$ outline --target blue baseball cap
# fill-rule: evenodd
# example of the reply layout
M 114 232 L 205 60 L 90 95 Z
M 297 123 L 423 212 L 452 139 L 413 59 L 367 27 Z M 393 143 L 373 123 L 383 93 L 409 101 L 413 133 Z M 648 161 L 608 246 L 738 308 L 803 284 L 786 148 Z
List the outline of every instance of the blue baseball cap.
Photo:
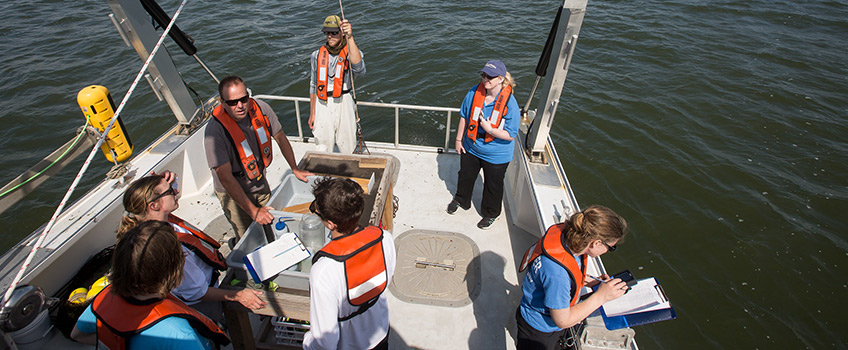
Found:
M 487 75 L 492 77 L 501 76 L 505 76 L 507 71 L 504 63 L 498 60 L 489 60 L 485 65 L 478 73 L 483 73 Z

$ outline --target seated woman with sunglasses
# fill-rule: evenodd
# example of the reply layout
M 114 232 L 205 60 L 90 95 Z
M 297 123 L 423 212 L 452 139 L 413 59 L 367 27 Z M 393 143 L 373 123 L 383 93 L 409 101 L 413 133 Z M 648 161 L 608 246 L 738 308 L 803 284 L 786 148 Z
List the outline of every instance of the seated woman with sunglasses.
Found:
M 597 278 L 605 280 L 593 294 L 578 303 L 583 285 L 593 286 L 599 282 L 586 283 L 586 266 L 587 260 L 615 250 L 618 243 L 626 236 L 628 229 L 626 221 L 610 209 L 602 206 L 591 206 L 580 212 L 576 213 L 563 223 L 551 226 L 542 238 L 525 253 L 519 271 L 528 270 L 522 283 L 523 294 L 516 315 L 518 330 L 516 341 L 516 349 L 551 349 L 572 348 L 576 339 L 567 339 L 577 334 L 566 334 L 566 329 L 578 324 L 606 302 L 622 296 L 627 290 L 626 283 L 618 279 L 611 279 L 606 275 Z
M 259 309 L 267 304 L 258 297 L 263 292 L 251 289 L 235 290 L 227 290 L 216 288 L 220 271 L 226 270 L 226 262 L 218 251 L 219 243 L 198 229 L 172 214 L 179 206 L 177 197 L 178 191 L 174 185 L 175 176 L 167 170 L 160 175 L 153 174 L 139 179 L 130 184 L 123 196 L 123 204 L 128 215 L 123 217 L 118 232 L 118 241 L 127 232 L 141 222 L 152 220 L 169 222 L 180 240 L 185 257 L 183 272 L 184 277 L 180 285 L 172 290 L 172 294 L 197 310 L 217 321 L 222 321 L 221 301 L 236 301 L 250 309 Z

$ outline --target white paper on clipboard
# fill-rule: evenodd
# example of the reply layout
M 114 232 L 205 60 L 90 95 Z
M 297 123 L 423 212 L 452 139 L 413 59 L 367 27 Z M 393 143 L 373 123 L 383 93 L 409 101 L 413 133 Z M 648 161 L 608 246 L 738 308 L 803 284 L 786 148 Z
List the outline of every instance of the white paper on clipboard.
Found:
M 264 281 L 296 264 L 310 256 L 310 254 L 297 235 L 292 232 L 287 232 L 279 236 L 275 241 L 252 252 L 245 255 L 244 260 L 249 272 L 255 280 Z
M 670 302 L 659 287 L 656 279 L 652 277 L 640 280 L 623 296 L 608 302 L 603 305 L 604 311 L 608 317 L 618 316 L 657 310 L 670 308 Z

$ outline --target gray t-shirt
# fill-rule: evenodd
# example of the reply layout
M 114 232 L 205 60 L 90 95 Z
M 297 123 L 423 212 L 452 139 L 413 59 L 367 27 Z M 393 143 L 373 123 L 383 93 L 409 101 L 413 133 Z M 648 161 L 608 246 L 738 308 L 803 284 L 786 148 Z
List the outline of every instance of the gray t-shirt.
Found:
M 229 162 L 234 173 L 243 172 L 243 165 L 233 144 L 228 137 L 226 129 L 217 120 L 209 120 L 205 132 L 204 143 L 207 161 L 212 172 L 215 191 L 226 192 L 214 169 Z M 265 169 L 262 168 L 263 177 L 258 180 L 251 180 L 244 176 L 234 176 L 246 194 L 254 193 L 269 187 L 265 177 Z M 247 117 L 236 123 L 244 133 L 254 155 L 259 156 L 261 153 L 257 139 L 249 118 Z M 269 119 L 272 137 L 281 131 L 281 125 L 273 109 L 264 101 L 254 99 L 262 112 Z M 262 166 L 261 158 L 257 158 L 258 163 Z

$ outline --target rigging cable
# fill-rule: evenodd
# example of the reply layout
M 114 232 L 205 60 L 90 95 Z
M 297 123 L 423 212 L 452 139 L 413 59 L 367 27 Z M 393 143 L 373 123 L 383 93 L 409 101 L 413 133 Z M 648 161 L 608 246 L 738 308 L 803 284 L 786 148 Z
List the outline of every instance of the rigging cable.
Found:
M 351 92 L 354 103 L 355 116 L 357 132 L 357 145 L 354 153 L 362 154 L 366 154 L 370 155 L 370 152 L 367 148 L 364 141 L 363 136 L 362 130 L 360 124 L 360 120 L 355 89 L 354 78 L 354 73 L 352 67 L 350 71 L 351 85 Z M 339 4 L 342 20 L 344 20 L 345 16 L 343 11 L 342 0 L 339 0 Z M 341 28 L 338 29 L 341 31 Z
M 48 165 L 35 174 L 28 178 L 24 181 L 5 191 L 0 194 L 0 198 L 5 196 L 40 176 L 47 171 L 53 166 L 63 160 L 64 157 L 70 152 L 83 136 L 87 133 L 86 128 L 88 124 L 88 117 L 86 114 L 86 124 L 82 127 L 80 132 L 69 147 L 67 147 L 63 153 L 52 162 Z
M 5 294 L 2 300 L 3 305 L 9 300 L 22 277 L 47 235 L 54 225 L 56 220 L 74 191 L 91 162 L 92 159 L 105 140 L 107 135 L 115 123 L 126 104 L 129 98 L 134 91 L 145 72 L 155 56 L 185 5 L 188 0 L 183 0 L 173 17 L 156 44 L 118 107 L 113 116 L 85 161 L 82 167 L 51 218 L 39 236 L 32 249 L 21 266 L 19 270 Z

